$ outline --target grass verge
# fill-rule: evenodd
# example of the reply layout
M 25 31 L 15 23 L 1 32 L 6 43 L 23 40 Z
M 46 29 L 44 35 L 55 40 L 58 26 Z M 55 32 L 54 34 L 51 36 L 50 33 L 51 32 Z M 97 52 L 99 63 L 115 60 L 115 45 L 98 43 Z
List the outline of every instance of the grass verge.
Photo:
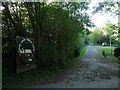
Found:
M 116 63 L 120 64 L 120 62 L 118 58 L 114 56 L 114 49 L 117 47 L 110 46 L 112 47 L 108 46 L 94 46 L 97 50 L 100 58 L 101 57 L 102 58 L 103 57 L 102 52 L 105 51 L 105 57 L 109 57 L 107 56 L 111 57 L 112 61 Z
M 82 58 L 86 51 L 87 47 L 88 46 L 85 46 L 81 49 L 80 54 L 80 58 Z
M 72 68 L 80 61 L 78 60 L 82 60 L 81 59 L 85 53 L 87 48 L 87 45 L 86 45 L 82 47 L 80 51 L 79 57 L 75 58 L 74 59 L 69 61 L 69 63 L 67 63 L 66 68 Z

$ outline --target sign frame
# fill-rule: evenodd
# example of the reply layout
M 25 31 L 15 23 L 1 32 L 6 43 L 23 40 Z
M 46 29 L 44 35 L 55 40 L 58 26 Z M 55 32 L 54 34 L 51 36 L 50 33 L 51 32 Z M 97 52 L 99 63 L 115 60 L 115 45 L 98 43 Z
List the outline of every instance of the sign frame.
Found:
M 33 38 L 25 37 L 16 36 L 16 72 L 19 73 L 23 72 L 36 68 L 35 53 L 34 39 Z M 29 44 L 29 48 L 24 46 L 26 45 L 24 44 Z M 31 43 L 31 48 L 30 46 Z

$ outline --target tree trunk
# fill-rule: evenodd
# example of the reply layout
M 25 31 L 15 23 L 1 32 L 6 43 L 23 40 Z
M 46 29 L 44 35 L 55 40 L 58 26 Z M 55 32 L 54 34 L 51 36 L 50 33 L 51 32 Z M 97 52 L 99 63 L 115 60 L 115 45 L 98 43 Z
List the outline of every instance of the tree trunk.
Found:
M 109 41 L 111 47 L 111 36 L 109 36 Z
M 35 42 L 35 53 L 37 66 L 39 67 L 41 65 L 39 65 L 41 61 L 41 53 L 42 49 L 41 51 L 42 37 L 42 25 L 43 21 L 42 23 L 43 19 L 43 15 L 41 11 L 42 10 L 42 6 L 40 5 L 43 5 L 43 9 L 44 7 L 44 3 L 42 4 L 39 4 L 35 2 L 36 3 L 30 3 L 26 2 L 25 5 L 28 11 L 28 13 L 30 20 L 32 24 L 34 34 Z
M 2 1 L 2 5 L 5 9 L 5 14 L 10 21 L 13 25 L 14 29 L 17 30 L 18 28 L 10 13 L 8 6 L 8 3 L 7 2 L 3 3 Z

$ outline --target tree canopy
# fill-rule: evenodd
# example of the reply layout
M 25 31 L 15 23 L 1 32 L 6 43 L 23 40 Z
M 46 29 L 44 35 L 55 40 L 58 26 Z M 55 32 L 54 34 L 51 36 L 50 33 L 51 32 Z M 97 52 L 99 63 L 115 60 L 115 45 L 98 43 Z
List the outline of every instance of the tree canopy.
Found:
M 75 47 L 80 48 L 84 45 L 84 41 L 81 39 L 84 38 L 83 33 L 85 29 L 85 26 L 92 26 L 91 21 L 88 14 L 82 11 L 86 11 L 88 8 L 89 3 L 87 2 L 67 2 L 69 3 L 63 2 L 54 2 L 47 4 L 49 3 L 43 2 L 20 2 L 22 3 L 14 2 L 2 2 L 2 5 L 4 8 L 2 12 L 3 27 L 3 39 L 4 37 L 3 44 L 3 49 L 10 53 L 16 46 L 15 45 L 16 41 L 15 40 L 16 36 L 32 37 L 35 41 L 35 49 L 37 64 L 38 67 L 47 67 L 45 68 L 52 67 L 50 68 L 60 67 L 64 68 L 66 62 L 67 64 L 70 60 L 71 55 L 73 56 Z

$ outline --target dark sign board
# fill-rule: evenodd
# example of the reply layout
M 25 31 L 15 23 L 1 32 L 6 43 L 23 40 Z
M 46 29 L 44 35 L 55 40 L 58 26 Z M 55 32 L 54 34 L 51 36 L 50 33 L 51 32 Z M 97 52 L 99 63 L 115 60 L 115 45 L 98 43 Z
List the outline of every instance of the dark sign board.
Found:
M 16 52 L 17 56 L 16 54 L 17 62 L 16 60 L 17 69 L 17 73 L 23 72 L 31 69 L 36 68 L 35 59 L 35 55 L 34 57 L 35 54 L 34 43 L 33 39 L 25 37 L 18 37 L 17 35 L 16 39 L 17 47 L 16 51 L 17 50 Z

